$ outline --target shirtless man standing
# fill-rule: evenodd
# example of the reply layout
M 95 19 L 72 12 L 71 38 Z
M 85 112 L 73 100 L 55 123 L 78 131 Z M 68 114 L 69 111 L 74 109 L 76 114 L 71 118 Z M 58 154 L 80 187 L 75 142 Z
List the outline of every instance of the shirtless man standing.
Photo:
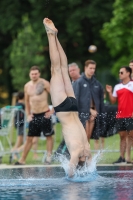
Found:
M 38 67 L 36 66 L 32 66 L 34 67 L 31 67 L 29 75 L 31 80 L 27 83 L 26 83 L 24 88 L 25 96 L 25 101 L 26 109 L 27 119 L 29 123 L 29 130 L 27 138 L 24 146 L 24 150 L 21 157 L 18 162 L 15 163 L 15 165 L 19 165 L 24 164 L 27 156 L 32 146 L 33 142 L 33 137 L 39 137 L 42 131 L 47 140 L 47 156 L 46 161 L 49 165 L 51 161 L 51 157 L 53 146 L 53 140 L 52 136 L 54 132 L 52 128 L 51 117 L 50 117 L 52 113 L 49 109 L 48 102 L 48 94 L 50 91 L 50 87 L 49 82 L 44 79 L 40 78 L 40 71 Z
M 47 33 L 49 45 L 49 50 L 51 62 L 51 73 L 50 90 L 52 102 L 55 111 L 57 116 L 61 122 L 63 135 L 67 146 L 70 153 L 70 160 L 68 170 L 68 176 L 73 176 L 74 172 L 76 166 L 82 162 L 89 161 L 91 157 L 90 148 L 84 128 L 79 119 L 78 114 L 77 102 L 75 98 L 74 92 L 72 86 L 68 73 L 67 57 L 66 56 L 58 40 L 57 36 L 57 32 L 58 32 L 54 25 L 52 21 L 47 18 L 46 17 L 43 21 Z

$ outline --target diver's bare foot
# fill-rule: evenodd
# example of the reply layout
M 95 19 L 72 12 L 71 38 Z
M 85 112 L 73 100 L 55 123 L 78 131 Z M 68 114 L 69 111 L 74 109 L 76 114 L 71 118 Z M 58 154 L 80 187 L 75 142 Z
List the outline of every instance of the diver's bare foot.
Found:
M 55 27 L 53 22 L 51 22 L 53 21 L 47 18 L 44 18 L 43 23 L 45 27 L 47 33 L 50 34 L 48 33 L 53 34 L 57 34 L 58 31 Z

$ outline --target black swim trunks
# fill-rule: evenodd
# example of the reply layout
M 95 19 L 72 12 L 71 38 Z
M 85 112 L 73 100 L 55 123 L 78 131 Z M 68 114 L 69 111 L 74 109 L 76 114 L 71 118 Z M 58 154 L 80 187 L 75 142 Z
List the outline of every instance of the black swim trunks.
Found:
M 53 125 L 52 127 L 52 122 L 51 118 L 46 118 L 44 117 L 45 113 L 43 112 L 44 113 L 34 114 L 33 115 L 32 121 L 29 122 L 29 127 L 28 136 L 34 137 L 35 136 L 40 137 L 41 133 L 42 131 L 45 137 L 50 136 L 54 134 Z
M 77 100 L 73 97 L 67 97 L 61 104 L 55 107 L 54 108 L 55 112 L 72 112 L 70 111 L 78 112 Z
M 116 128 L 118 132 L 123 131 L 128 131 L 128 132 L 133 130 L 133 118 L 116 118 Z

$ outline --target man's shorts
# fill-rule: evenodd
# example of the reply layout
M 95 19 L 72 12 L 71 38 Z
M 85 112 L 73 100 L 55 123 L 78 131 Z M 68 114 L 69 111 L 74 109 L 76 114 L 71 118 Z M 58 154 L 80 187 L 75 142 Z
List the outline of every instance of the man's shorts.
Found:
M 37 114 L 33 114 L 32 122 L 31 120 L 29 123 L 29 127 L 28 136 L 35 137 L 33 136 L 40 137 L 42 131 L 43 133 L 43 134 L 45 137 L 50 136 L 54 134 L 53 125 L 52 127 L 52 122 L 51 118 L 45 118 L 45 113 L 41 113 Z
M 116 128 L 118 132 L 123 131 L 129 131 L 133 130 L 133 118 L 116 118 Z

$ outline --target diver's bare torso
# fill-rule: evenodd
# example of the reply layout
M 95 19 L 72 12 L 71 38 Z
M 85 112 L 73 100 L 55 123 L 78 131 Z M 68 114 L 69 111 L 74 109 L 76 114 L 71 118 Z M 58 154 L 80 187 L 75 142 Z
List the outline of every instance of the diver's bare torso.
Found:
M 80 121 L 78 116 L 78 112 L 60 112 L 56 113 L 62 125 L 62 130 L 65 141 L 71 155 L 71 152 L 78 151 L 79 153 L 79 158 L 84 156 L 85 157 L 90 157 L 90 146 L 88 142 L 84 127 L 82 125 Z

